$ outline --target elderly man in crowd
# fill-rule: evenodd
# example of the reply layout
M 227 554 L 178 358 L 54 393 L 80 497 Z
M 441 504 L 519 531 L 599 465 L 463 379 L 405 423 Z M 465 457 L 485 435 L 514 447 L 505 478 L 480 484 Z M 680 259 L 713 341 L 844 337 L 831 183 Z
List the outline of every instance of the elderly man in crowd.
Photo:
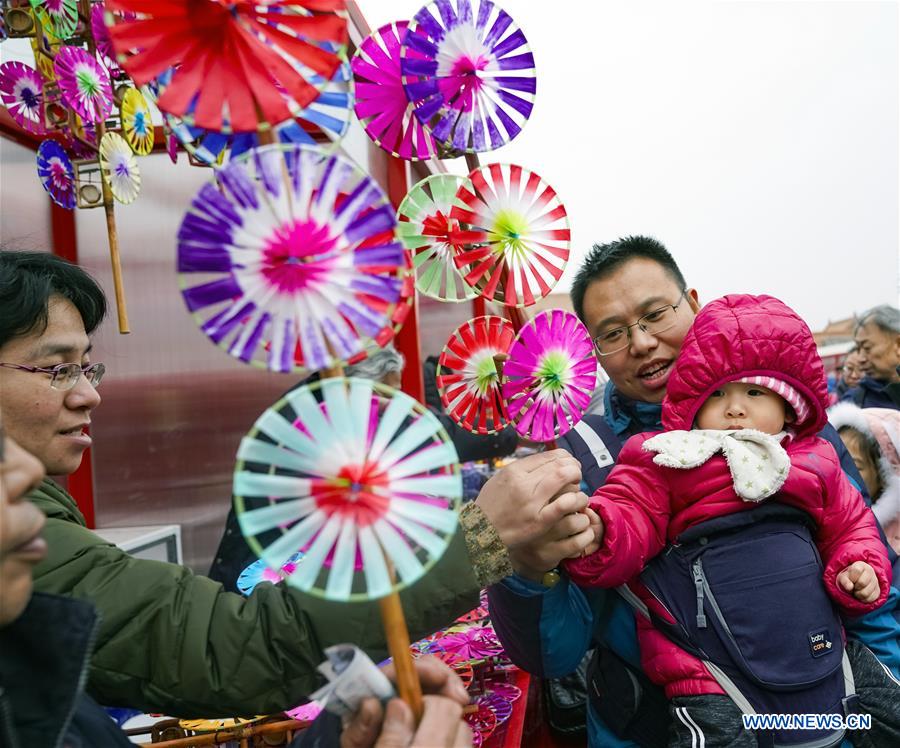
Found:
M 841 399 L 855 403 L 862 408 L 877 407 L 896 409 L 900 407 L 890 393 L 900 382 L 900 374 L 897 369 L 900 365 L 900 310 L 890 305 L 879 305 L 864 313 L 856 327 L 854 337 L 857 347 L 859 364 L 865 374 L 856 387 L 845 393 Z

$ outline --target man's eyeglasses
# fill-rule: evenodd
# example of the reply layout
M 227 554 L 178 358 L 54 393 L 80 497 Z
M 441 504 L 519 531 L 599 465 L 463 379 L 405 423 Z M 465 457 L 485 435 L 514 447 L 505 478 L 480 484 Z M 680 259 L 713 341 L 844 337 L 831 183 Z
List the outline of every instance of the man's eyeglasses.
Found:
M 0 367 L 16 369 L 34 373 L 38 372 L 51 375 L 50 386 L 55 389 L 65 391 L 73 389 L 82 374 L 94 388 L 98 387 L 105 373 L 105 365 L 101 363 L 95 363 L 84 366 L 74 363 L 65 363 L 50 367 L 35 367 L 6 363 L 0 363 Z
M 618 327 L 598 335 L 592 340 L 600 356 L 608 356 L 623 350 L 629 346 L 631 337 L 631 328 L 638 326 L 643 332 L 653 335 L 657 335 L 673 327 L 677 320 L 677 308 L 682 305 L 686 289 L 682 289 L 678 303 L 662 306 L 643 315 L 634 324 Z

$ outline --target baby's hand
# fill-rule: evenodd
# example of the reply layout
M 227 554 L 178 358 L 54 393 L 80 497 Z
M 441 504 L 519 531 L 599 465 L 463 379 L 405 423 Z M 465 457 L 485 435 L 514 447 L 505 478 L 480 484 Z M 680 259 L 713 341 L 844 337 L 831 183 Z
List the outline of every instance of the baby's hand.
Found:
M 599 515 L 590 507 L 586 507 L 583 511 L 590 520 L 589 528 L 594 532 L 594 540 L 582 551 L 581 556 L 586 556 L 599 550 L 604 534 L 604 529 L 602 521 Z
M 868 603 L 876 601 L 880 594 L 880 586 L 873 567 L 864 561 L 857 561 L 837 574 L 837 585 L 846 592 L 852 594 L 857 600 Z

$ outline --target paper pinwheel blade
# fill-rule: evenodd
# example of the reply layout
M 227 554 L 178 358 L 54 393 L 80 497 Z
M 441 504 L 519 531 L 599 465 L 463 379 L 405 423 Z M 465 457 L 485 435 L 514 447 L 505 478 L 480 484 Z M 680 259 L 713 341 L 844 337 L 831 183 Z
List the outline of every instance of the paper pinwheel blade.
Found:
M 43 117 L 43 80 L 37 70 L 19 62 L 11 61 L 0 64 L 0 99 L 16 123 L 27 131 L 39 135 L 45 132 Z
M 456 512 L 462 490 L 455 449 L 436 417 L 411 397 L 369 380 L 332 378 L 293 390 L 260 417 L 239 448 L 233 489 L 239 526 L 252 549 L 272 568 L 279 568 L 300 547 L 305 557 L 287 577 L 287 583 L 310 594 L 341 602 L 380 598 L 421 578 L 446 549 L 456 525 Z
M 66 209 L 74 209 L 76 202 L 74 171 L 72 163 L 64 149 L 57 142 L 50 140 L 45 140 L 39 147 L 36 155 L 38 175 L 42 185 L 55 203 Z
M 99 147 L 99 159 L 103 177 L 115 199 L 124 204 L 128 204 L 134 201 L 139 193 L 141 182 L 140 171 L 135 156 L 126 140 L 116 132 L 107 132 L 101 140 Z
M 474 433 L 491 434 L 503 429 L 509 421 L 495 358 L 508 352 L 514 338 L 514 328 L 506 319 L 496 316 L 482 316 L 460 325 L 451 335 L 439 359 L 436 380 L 442 403 L 449 416 L 459 425 Z
M 30 0 L 31 5 L 35 12 L 40 23 L 61 40 L 69 38 L 76 30 L 78 22 L 78 0 Z
M 311 82 L 322 89 L 318 97 L 293 117 L 271 128 L 277 142 L 285 144 L 303 144 L 326 150 L 325 145 L 334 146 L 342 139 L 348 130 L 351 119 L 353 99 L 349 64 L 345 63 L 338 68 L 330 81 L 326 81 L 319 76 L 312 76 Z M 260 133 L 254 132 L 228 133 L 229 127 L 222 132 L 189 125 L 184 119 L 170 114 L 164 114 L 165 122 L 188 153 L 201 164 L 211 166 L 221 164 L 227 155 L 233 159 L 260 145 Z M 169 70 L 161 80 L 163 88 L 172 77 Z
M 141 92 L 130 87 L 122 99 L 121 112 L 122 130 L 126 140 L 136 154 L 141 155 L 148 155 L 153 149 L 155 133 L 148 104 Z
M 143 0 L 107 0 L 107 7 L 113 11 L 134 13 L 131 17 L 107 15 L 110 36 L 123 66 L 139 86 L 178 66 L 159 98 L 160 109 L 184 119 L 188 125 L 221 132 L 255 132 L 261 123 L 277 124 L 286 121 L 317 98 L 320 90 L 312 80 L 328 81 L 339 67 L 348 37 L 344 0 L 269 0 L 265 3 L 241 2 L 225 3 L 214 0 L 159 0 L 151 4 Z
M 402 21 L 383 25 L 360 43 L 351 63 L 355 80 L 356 98 L 355 111 L 365 131 L 375 144 L 395 156 L 408 160 L 421 160 L 433 158 L 437 155 L 437 146 L 432 136 L 412 113 L 412 106 L 403 87 L 400 68 L 401 42 L 407 32 L 408 22 Z M 408 56 L 421 62 L 426 58 L 409 49 Z
M 536 441 L 549 441 L 569 431 L 582 417 L 589 403 L 596 384 L 597 363 L 590 334 L 575 315 L 560 309 L 552 309 L 538 315 L 521 328 L 504 365 L 503 397 L 507 401 L 509 416 L 520 436 Z
M 516 137 L 531 114 L 535 97 L 536 81 L 533 58 L 524 35 L 506 12 L 490 0 L 435 0 L 417 12 L 403 39 L 401 51 L 401 74 L 407 97 L 413 103 L 415 116 L 428 128 L 439 143 L 457 152 L 483 152 L 498 148 Z
M 548 294 L 562 275 L 569 255 L 570 231 L 566 211 L 555 191 L 536 174 L 516 165 L 491 164 L 472 171 L 457 194 L 457 201 L 466 207 L 454 206 L 449 217 L 467 226 L 469 230 L 457 237 L 455 263 L 466 282 L 486 298 L 511 306 L 528 306 Z
M 55 73 L 63 100 L 82 120 L 96 123 L 105 120 L 113 109 L 113 95 L 109 73 L 97 59 L 81 48 L 70 46 L 63 46 L 57 54 L 54 63 Z
M 460 302 L 473 298 L 476 294 L 465 282 L 456 267 L 454 243 L 460 231 L 459 222 L 449 216 L 454 206 L 464 208 L 464 204 L 456 202 L 456 195 L 463 182 L 462 178 L 447 174 L 429 176 L 413 186 L 398 208 L 398 235 L 413 254 L 413 261 L 416 268 L 416 285 L 419 291 L 430 297 L 443 301 Z
M 394 239 L 395 217 L 385 194 L 372 179 L 339 154 L 325 155 L 302 145 L 260 147 L 217 171 L 218 187 L 208 183 L 196 195 L 178 233 L 178 265 L 186 304 L 210 339 L 240 360 L 276 371 L 315 370 L 341 364 L 364 354 L 369 343 L 391 337 L 398 305 L 405 303 L 409 264 L 404 248 Z

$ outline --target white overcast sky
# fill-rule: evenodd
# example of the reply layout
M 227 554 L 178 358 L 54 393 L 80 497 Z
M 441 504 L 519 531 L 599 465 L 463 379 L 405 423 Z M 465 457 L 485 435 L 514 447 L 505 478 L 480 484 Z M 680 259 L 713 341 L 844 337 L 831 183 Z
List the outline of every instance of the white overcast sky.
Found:
M 689 281 L 706 301 L 728 292 L 772 293 L 795 307 L 814 329 L 878 303 L 898 304 L 898 6 L 896 2 L 785 0 L 554 0 L 499 0 L 527 36 L 536 60 L 538 81 L 536 106 L 528 125 L 509 146 L 481 156 L 481 161 L 516 162 L 541 174 L 560 194 L 571 218 L 573 254 L 563 288 L 591 244 L 634 233 L 654 234 L 672 251 Z M 413 16 L 421 5 L 417 0 L 358 0 L 371 27 Z

